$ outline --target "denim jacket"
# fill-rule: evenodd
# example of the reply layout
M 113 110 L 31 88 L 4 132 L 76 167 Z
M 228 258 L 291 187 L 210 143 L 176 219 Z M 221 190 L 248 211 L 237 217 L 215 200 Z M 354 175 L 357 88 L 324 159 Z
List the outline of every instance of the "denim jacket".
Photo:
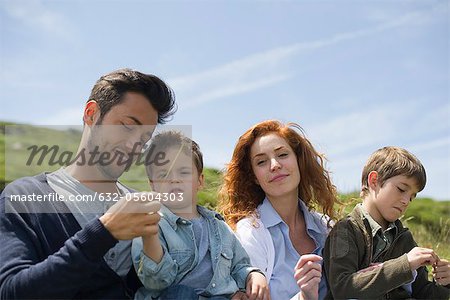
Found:
M 161 292 L 169 286 L 178 284 L 184 276 L 198 264 L 198 250 L 195 244 L 192 223 L 174 214 L 167 208 L 162 206 L 161 211 L 163 216 L 159 224 L 160 231 L 159 235 L 164 254 L 160 262 L 156 263 L 143 253 L 142 239 L 138 238 L 133 241 L 132 248 L 133 263 L 137 271 L 138 276 L 146 289 L 142 288 L 138 291 L 135 299 L 146 299 L 157 298 Z M 223 295 L 230 295 L 241 289 L 245 289 L 248 273 L 261 270 L 251 267 L 249 257 L 232 231 L 219 214 L 197 205 L 198 212 L 207 220 L 209 231 L 209 249 L 211 256 L 214 276 L 202 295 L 206 296 Z

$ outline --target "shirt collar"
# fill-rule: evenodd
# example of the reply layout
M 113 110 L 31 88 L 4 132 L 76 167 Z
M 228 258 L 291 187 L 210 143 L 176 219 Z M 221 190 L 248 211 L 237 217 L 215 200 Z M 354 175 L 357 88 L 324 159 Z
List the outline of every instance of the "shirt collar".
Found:
M 364 217 L 366 218 L 369 224 L 372 231 L 372 236 L 375 236 L 380 230 L 382 234 L 383 232 L 382 228 L 372 217 L 364 208 L 361 203 L 357 204 L 359 205 Z M 384 232 L 389 231 L 397 228 L 395 224 L 395 223 L 390 222 L 392 223 L 389 223 L 387 228 Z
M 324 231 L 323 226 L 322 229 L 320 228 L 319 227 L 313 216 L 313 214 L 308 208 L 304 202 L 300 199 L 299 200 L 299 206 L 304 216 L 307 230 L 311 230 L 316 232 L 319 233 L 323 233 Z M 325 232 L 327 232 L 326 229 Z
M 268 228 L 272 227 L 284 222 L 282 219 L 273 207 L 269 200 L 266 197 L 263 202 L 258 208 L 260 216 L 261 222 Z M 308 231 L 310 230 L 314 231 L 318 233 L 323 233 L 323 230 L 320 229 L 314 219 L 313 216 L 303 201 L 300 198 L 298 202 L 300 211 L 303 213 L 305 219 L 306 227 Z
M 264 227 L 269 228 L 278 225 L 278 224 L 283 222 L 283 221 L 270 202 L 266 197 L 263 202 L 258 208 L 260 216 L 261 222 L 266 226 Z
M 170 227 L 176 228 L 177 226 L 177 220 L 181 218 L 180 217 L 174 214 L 170 209 L 163 205 L 161 205 L 161 207 L 160 212 L 162 213 L 162 217 L 160 217 L 164 219 L 172 226 Z
M 190 221 L 183 218 L 173 213 L 170 209 L 163 205 L 161 205 L 161 209 L 160 210 L 163 215 L 162 218 L 164 218 L 171 226 L 172 227 L 176 229 L 177 227 L 177 223 L 180 219 L 180 221 L 184 221 L 190 224 Z M 205 217 L 207 219 L 213 219 L 216 217 L 217 213 L 213 211 L 207 209 L 201 206 L 197 205 L 196 208 L 201 216 Z

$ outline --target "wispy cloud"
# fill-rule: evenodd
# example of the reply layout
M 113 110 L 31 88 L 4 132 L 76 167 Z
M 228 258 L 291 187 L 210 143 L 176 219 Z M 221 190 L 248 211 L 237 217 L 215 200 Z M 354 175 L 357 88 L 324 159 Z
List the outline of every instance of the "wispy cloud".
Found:
M 22 29 L 17 31 L 33 35 L 36 39 L 29 43 L 29 48 L 20 48 L 20 54 L 14 53 L 9 54 L 3 53 L 0 71 L 0 84 L 12 89 L 34 89 L 38 90 L 55 88 L 56 83 L 50 81 L 42 75 L 50 68 L 48 64 L 54 65 L 63 64 L 67 62 L 65 55 L 59 52 L 55 55 L 49 56 L 43 51 L 36 52 L 35 45 L 38 49 L 41 44 L 46 45 L 50 40 L 52 45 L 62 42 L 68 43 L 72 47 L 77 41 L 78 34 L 73 25 L 69 22 L 67 17 L 61 13 L 49 8 L 42 1 L 34 0 L 2 0 L 0 3 L 0 10 L 13 20 L 9 22 L 9 26 L 20 27 L 25 27 L 26 31 Z M 2 29 L 0 34 L 5 34 Z M 12 39 L 18 39 L 15 35 Z M 32 44 L 34 41 L 37 45 Z
M 0 2 L 0 7 L 11 17 L 25 25 L 51 35 L 56 36 L 61 39 L 67 41 L 72 41 L 74 33 L 74 29 L 64 15 L 48 8 L 44 3 L 38 0 L 4 0 Z
M 417 116 L 414 118 L 414 122 L 419 131 L 418 134 L 426 135 L 430 133 L 429 131 L 431 127 L 434 132 L 447 132 L 447 134 L 450 134 L 450 123 L 448 119 L 450 115 L 450 103 L 448 103 L 448 93 L 447 95 L 447 99 L 440 99 L 441 103 L 437 105 L 433 103 L 430 108 L 430 99 L 419 99 L 416 101 L 410 101 L 408 109 L 412 110 L 416 113 L 410 116 Z M 411 103 L 422 103 L 422 105 L 418 104 L 414 105 Z
M 292 74 L 282 68 L 282 63 L 288 58 L 292 56 L 292 50 L 288 47 L 282 47 L 251 55 L 208 70 L 197 73 L 168 80 L 169 84 L 173 87 L 178 97 L 183 99 L 180 109 L 188 108 L 223 98 L 245 93 L 274 85 L 290 78 Z
M 17 59 L 3 60 L 0 69 L 0 83 L 3 87 L 7 87 L 12 90 L 26 89 L 41 90 L 49 90 L 57 87 L 57 83 L 48 80 L 42 76 L 37 76 L 38 72 L 42 72 L 42 61 L 38 61 L 32 58 L 28 58 L 26 59 Z
M 36 125 L 73 125 L 82 124 L 83 104 L 81 103 L 79 107 L 75 108 L 67 108 L 60 111 L 56 114 L 52 116 L 48 116 L 44 118 L 36 120 Z
M 214 68 L 197 73 L 175 78 L 168 80 L 178 96 L 184 100 L 179 109 L 189 108 L 223 98 L 255 90 L 262 89 L 292 78 L 294 74 L 290 73 L 285 67 L 293 57 L 303 53 L 366 37 L 392 29 L 416 23 L 419 24 L 429 20 L 431 15 L 444 11 L 441 3 L 427 10 L 415 11 L 383 22 L 373 27 L 348 32 L 338 33 L 333 36 L 308 42 L 301 42 L 272 49 L 247 56 Z
M 349 41 L 370 36 L 384 31 L 429 19 L 429 16 L 441 10 L 441 4 L 428 10 L 415 11 L 382 23 L 374 27 L 348 32 L 339 33 L 329 37 L 308 42 L 301 42 L 268 50 L 250 55 L 204 71 L 174 78 L 167 80 L 175 91 L 178 98 L 184 100 L 178 104 L 182 110 L 205 104 L 225 98 L 266 88 L 288 80 L 294 76 L 288 67 L 291 60 L 298 55 Z M 348 115 L 340 122 L 346 126 L 362 117 L 358 115 Z M 63 111 L 60 118 L 55 118 L 55 120 L 67 118 L 67 111 Z M 385 115 L 385 111 L 379 111 L 380 118 Z M 43 22 L 42 26 L 46 26 L 47 22 Z M 40 2 L 34 2 L 40 7 Z M 360 139 L 357 143 L 364 143 Z
M 426 156 L 426 152 L 440 148 L 444 148 L 446 147 L 450 149 L 450 138 L 446 137 L 442 138 L 439 138 L 420 143 L 407 145 L 402 147 L 419 156 Z M 367 154 L 347 155 L 339 156 L 335 157 L 331 162 L 334 168 L 350 168 L 359 164 L 362 165 L 371 153 L 377 149 L 375 148 L 371 149 L 367 151 Z M 439 161 L 449 161 L 450 157 L 433 157 L 433 160 L 439 159 Z M 447 166 L 447 163 L 443 165 L 443 166 Z
M 436 122 L 436 120 L 447 120 L 450 109 L 450 104 L 445 104 L 429 107 L 427 99 L 409 99 L 408 105 L 401 101 L 391 101 L 380 106 L 376 104 L 361 107 L 357 110 L 349 110 L 347 114 L 342 114 L 309 128 L 308 133 L 317 147 L 327 155 L 334 169 L 345 169 L 363 163 L 371 152 L 380 147 L 390 145 L 398 145 L 418 154 L 426 156 L 431 155 L 432 151 L 437 150 L 441 153 L 446 153 L 448 161 L 448 149 L 450 149 L 450 124 L 446 122 Z
M 258 80 L 254 80 L 249 82 L 238 83 L 224 86 L 220 86 L 211 91 L 200 94 L 187 103 L 188 104 L 183 106 L 186 108 L 198 105 L 222 98 L 245 93 L 267 87 L 272 86 L 289 78 L 290 76 L 286 74 L 272 76 Z
M 409 147 L 410 150 L 414 152 L 423 152 L 436 149 L 436 148 L 447 147 L 450 151 L 450 137 L 446 137 L 440 138 L 425 142 L 421 143 L 414 144 Z
M 333 153 L 334 156 L 346 155 L 356 150 L 375 144 L 380 143 L 394 135 L 398 131 L 394 129 L 398 124 L 389 120 L 396 120 L 395 115 L 399 114 L 396 110 L 396 104 L 389 107 L 387 105 L 381 108 L 372 108 L 366 107 L 359 111 L 348 112 L 347 114 L 340 115 L 318 125 L 311 127 L 308 135 L 312 136 L 315 141 L 326 141 L 326 152 Z

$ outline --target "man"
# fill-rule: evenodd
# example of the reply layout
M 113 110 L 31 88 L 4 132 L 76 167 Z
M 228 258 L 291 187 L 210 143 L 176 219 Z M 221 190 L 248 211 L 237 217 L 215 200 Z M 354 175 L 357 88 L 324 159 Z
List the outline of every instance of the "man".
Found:
M 131 298 L 140 284 L 131 265 L 130 248 L 130 239 L 157 231 L 159 202 L 146 201 L 145 195 L 139 195 L 139 202 L 123 196 L 131 191 L 117 181 L 128 165 L 123 162 L 132 162 L 149 139 L 156 124 L 162 124 L 175 112 L 175 100 L 171 89 L 157 77 L 126 69 L 122 69 L 103 76 L 97 81 L 85 106 L 83 117 L 84 128 L 76 159 L 68 166 L 57 171 L 19 179 L 8 185 L 0 196 L 0 299 L 36 298 L 45 299 L 90 298 L 116 299 Z M 11 195 L 48 195 L 53 193 L 67 199 L 82 195 L 91 195 L 96 201 L 89 202 L 63 201 L 45 201 L 17 202 L 11 201 Z M 106 196 L 119 201 L 104 202 Z M 85 154 L 100 156 L 93 159 Z M 102 157 L 111 159 L 101 162 Z

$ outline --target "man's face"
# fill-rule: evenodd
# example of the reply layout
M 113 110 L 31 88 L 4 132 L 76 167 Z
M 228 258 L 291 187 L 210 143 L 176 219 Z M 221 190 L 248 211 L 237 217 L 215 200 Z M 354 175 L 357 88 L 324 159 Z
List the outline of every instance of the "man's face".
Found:
M 94 151 L 96 150 L 101 153 L 96 155 L 101 161 L 96 164 L 102 175 L 108 179 L 115 180 L 122 175 L 131 162 L 136 160 L 144 145 L 151 137 L 158 119 L 158 114 L 146 97 L 140 93 L 128 92 L 121 103 L 112 107 L 104 116 L 99 125 L 97 120 L 97 123 L 91 127 L 91 132 L 87 143 L 88 151 Z M 101 160 L 101 155 L 104 155 L 103 160 Z

